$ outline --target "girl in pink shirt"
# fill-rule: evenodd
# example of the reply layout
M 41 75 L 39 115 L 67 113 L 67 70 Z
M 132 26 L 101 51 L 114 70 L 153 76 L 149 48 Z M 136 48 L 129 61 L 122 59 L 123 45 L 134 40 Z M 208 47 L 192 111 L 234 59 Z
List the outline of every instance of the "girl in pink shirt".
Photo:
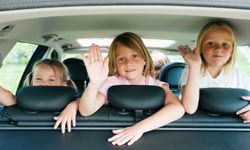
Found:
M 106 98 L 107 90 L 110 86 L 119 84 L 148 85 L 156 85 L 161 86 L 166 92 L 165 106 L 153 115 L 139 122 L 132 126 L 123 129 L 113 130 L 114 136 L 107 140 L 114 145 L 132 144 L 136 141 L 146 132 L 158 128 L 178 119 L 182 117 L 184 113 L 184 109 L 174 94 L 169 90 L 168 85 L 154 79 L 154 70 L 151 57 L 140 37 L 133 33 L 127 32 L 119 35 L 113 40 L 108 54 L 108 58 L 102 58 L 99 46 L 94 44 L 90 47 L 88 55 L 82 56 L 82 58 L 86 66 L 90 81 L 81 98 L 79 104 L 79 110 L 82 116 L 87 116 L 91 115 L 107 102 Z M 107 77 L 109 73 L 110 77 Z

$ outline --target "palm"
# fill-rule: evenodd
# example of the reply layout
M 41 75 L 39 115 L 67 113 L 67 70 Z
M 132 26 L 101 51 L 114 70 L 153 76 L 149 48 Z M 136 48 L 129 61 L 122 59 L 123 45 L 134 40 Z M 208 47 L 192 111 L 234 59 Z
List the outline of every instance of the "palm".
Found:
M 196 49 L 192 50 L 187 46 L 180 46 L 179 49 L 179 51 L 181 55 L 185 61 L 189 66 L 200 65 L 201 63 L 201 58 L 199 54 Z
M 88 74 L 89 77 L 91 82 L 97 85 L 99 85 L 107 78 L 109 70 L 108 67 L 108 59 L 103 59 L 100 51 L 100 47 L 96 45 L 93 44 L 89 49 L 89 54 L 86 56 L 82 56 L 82 58 L 85 64 Z

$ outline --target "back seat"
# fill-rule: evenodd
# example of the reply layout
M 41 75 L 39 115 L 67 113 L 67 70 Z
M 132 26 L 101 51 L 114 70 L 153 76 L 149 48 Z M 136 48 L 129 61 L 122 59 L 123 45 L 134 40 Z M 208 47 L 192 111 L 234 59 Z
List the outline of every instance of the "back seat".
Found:
M 65 64 L 69 71 L 70 77 L 75 83 L 77 87 L 78 91 L 78 97 L 81 96 L 89 81 L 89 80 L 86 68 L 83 61 L 81 59 L 77 58 L 69 58 L 67 59 L 66 59 L 62 62 Z
M 106 129 L 129 126 L 151 115 L 161 107 L 163 100 L 159 97 L 161 90 L 154 87 L 146 86 L 137 86 L 131 87 L 135 89 L 128 91 L 126 89 L 122 96 L 116 91 L 124 91 L 125 86 L 118 86 L 108 92 L 109 94 L 110 104 L 103 107 L 94 114 L 90 116 L 86 117 L 80 116 L 80 114 L 77 114 L 77 119 L 76 128 L 72 129 Z M 161 128 L 163 130 L 207 130 L 215 128 L 220 128 L 220 130 L 227 130 L 227 128 L 238 130 L 239 128 L 242 130 L 249 130 L 250 124 L 244 124 L 242 120 L 238 116 L 234 115 L 222 114 L 212 114 L 204 109 L 200 109 L 193 115 L 184 114 L 186 115 L 180 119 Z M 53 117 L 59 115 L 61 110 L 58 110 L 56 104 L 54 110 L 47 111 L 42 108 L 41 107 L 42 103 L 39 104 L 39 110 L 31 110 L 24 107 L 19 103 L 16 105 L 4 108 L 0 122 L 6 122 L 5 127 L 24 128 L 30 127 L 35 128 L 40 128 L 53 129 L 54 121 Z M 144 89 L 145 87 L 148 88 L 144 94 L 140 94 L 140 97 L 138 97 L 138 90 Z M 35 94 L 38 98 L 36 99 L 29 99 L 32 100 L 38 100 L 40 95 Z M 57 92 L 60 96 L 63 93 Z M 157 103 L 150 103 L 151 100 Z M 42 100 L 41 98 L 38 102 L 42 102 Z M 126 94 L 127 91 L 131 94 Z M 19 97 L 18 100 L 22 100 Z M 2 125 L 0 128 L 4 128 Z M 55 91 L 57 88 L 55 86 Z M 30 101 L 25 101 L 28 103 Z M 53 92 L 49 90 L 47 91 Z M 130 99 L 126 98 L 130 97 Z M 120 100 L 122 97 L 122 101 Z

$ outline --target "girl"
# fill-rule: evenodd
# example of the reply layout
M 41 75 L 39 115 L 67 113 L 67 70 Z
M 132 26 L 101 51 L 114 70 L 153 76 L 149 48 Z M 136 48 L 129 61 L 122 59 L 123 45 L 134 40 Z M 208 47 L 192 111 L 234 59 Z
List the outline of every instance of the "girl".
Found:
M 180 53 L 188 65 L 188 67 L 184 75 L 182 83 L 182 103 L 187 113 L 192 114 L 197 110 L 199 97 L 199 88 L 212 87 L 223 87 L 240 88 L 244 88 L 250 90 L 250 78 L 245 75 L 242 71 L 237 68 L 233 67 L 235 59 L 236 48 L 235 35 L 230 25 L 223 21 L 213 21 L 204 26 L 199 35 L 197 40 L 197 44 L 196 48 L 192 51 L 188 46 L 180 46 L 179 49 Z M 236 113 L 246 122 L 250 122 L 250 105 L 241 109 Z M 243 99 L 250 100 L 250 97 L 243 97 Z
M 170 61 L 167 55 L 162 52 L 156 51 L 155 51 L 151 53 L 151 55 L 153 62 L 155 73 L 155 78 L 158 79 L 159 79 L 159 74 L 161 69 L 165 64 L 169 64 L 170 62 Z
M 128 32 L 118 35 L 113 41 L 109 49 L 108 57 L 103 60 L 101 54 L 99 46 L 94 44 L 90 47 L 89 56 L 81 56 L 86 66 L 90 81 L 79 102 L 79 111 L 84 116 L 88 116 L 94 113 L 102 106 L 106 103 L 108 103 L 107 98 L 107 92 L 108 88 L 114 85 L 130 84 L 139 85 L 152 85 L 161 86 L 165 90 L 166 94 L 165 106 L 160 110 L 158 112 L 142 121 L 137 123 L 133 126 L 117 130 L 113 130 L 114 136 L 107 140 L 114 145 L 122 145 L 126 143 L 130 145 L 139 139 L 144 133 L 162 126 L 165 125 L 182 117 L 184 113 L 184 109 L 178 100 L 169 89 L 167 84 L 154 79 L 154 70 L 152 60 L 148 51 L 147 50 L 140 37 L 133 33 Z
M 32 73 L 28 75 L 25 81 L 25 86 L 68 86 L 73 88 L 76 89 L 75 85 L 71 79 L 69 79 L 68 72 L 67 68 L 60 61 L 48 59 L 46 59 L 38 62 L 33 66 Z M 63 134 L 65 131 L 65 126 L 67 122 L 68 131 L 70 132 L 71 128 L 71 120 L 73 124 L 74 127 L 75 125 L 75 121 L 76 111 L 78 107 L 78 101 L 74 101 L 70 103 L 69 103 L 66 108 L 62 111 L 60 115 L 54 118 L 56 121 L 54 128 L 57 128 L 61 123 L 61 130 Z M 6 106 L 14 105 L 16 102 L 16 97 L 11 92 L 7 90 L 2 87 L 0 87 L 0 103 Z

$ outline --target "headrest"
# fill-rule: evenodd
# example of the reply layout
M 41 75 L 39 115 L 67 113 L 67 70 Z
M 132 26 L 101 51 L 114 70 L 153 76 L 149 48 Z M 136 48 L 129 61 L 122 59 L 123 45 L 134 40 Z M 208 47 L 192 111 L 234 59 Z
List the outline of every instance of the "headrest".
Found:
M 181 62 L 172 62 L 174 63 L 167 64 L 162 67 L 159 74 L 160 75 L 159 77 L 160 81 L 163 81 L 168 83 L 171 89 L 172 88 L 176 88 L 180 87 L 180 83 L 182 75 L 182 73 L 184 69 L 186 64 Z
M 155 109 L 163 105 L 165 100 L 165 91 L 160 87 L 156 86 L 132 85 L 116 85 L 118 86 L 113 86 L 109 88 L 107 96 L 107 100 L 108 99 L 110 104 L 115 107 L 127 110 L 144 110 Z
M 67 58 L 69 59 L 65 59 L 63 62 L 67 67 L 69 71 L 70 77 L 73 81 L 86 81 L 88 78 L 88 76 L 86 68 L 83 61 L 81 59 L 77 58 Z
M 200 91 L 200 97 L 199 104 L 199 108 L 203 109 L 213 114 L 236 114 L 236 110 L 237 111 L 247 105 L 248 105 L 248 101 L 242 99 L 241 96 L 249 96 L 250 94 L 250 92 L 249 91 L 244 89 L 228 88 L 201 88 Z
M 18 90 L 16 97 L 17 97 L 17 105 L 26 110 L 33 111 L 57 111 L 63 109 L 69 102 L 73 100 L 76 94 L 75 90 L 72 88 L 64 86 L 28 86 L 26 87 L 22 87 L 22 88 Z

